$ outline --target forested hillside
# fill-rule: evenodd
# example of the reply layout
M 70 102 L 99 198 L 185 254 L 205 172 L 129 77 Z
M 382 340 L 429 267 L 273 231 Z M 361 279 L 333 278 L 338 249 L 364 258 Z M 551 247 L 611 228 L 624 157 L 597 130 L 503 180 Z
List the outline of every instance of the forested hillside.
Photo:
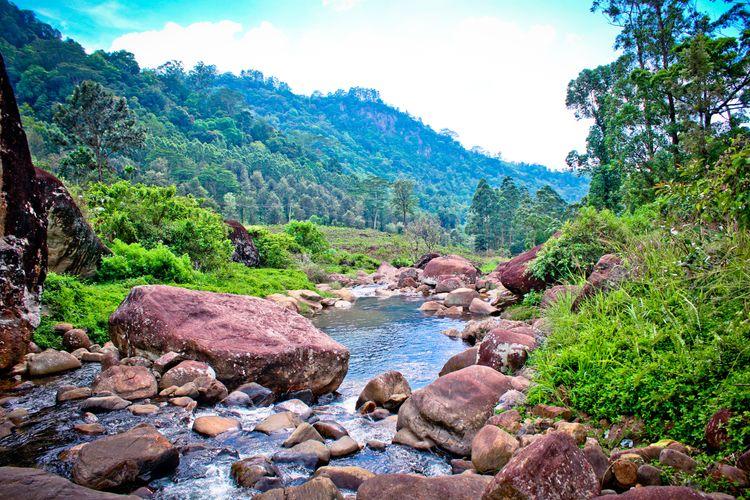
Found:
M 569 173 L 552 172 L 538 165 L 513 164 L 465 149 L 448 133 L 438 133 L 411 116 L 384 103 L 375 90 L 357 88 L 326 95 L 298 96 L 279 80 L 248 69 L 240 75 L 218 73 L 213 66 L 200 64 L 191 69 L 172 62 L 155 69 L 140 68 L 131 53 L 97 51 L 89 55 L 73 40 L 64 40 L 56 29 L 37 20 L 34 15 L 4 0 L 0 1 L 0 46 L 21 106 L 36 163 L 71 181 L 80 182 L 93 175 L 95 158 L 66 138 L 55 115 L 55 104 L 68 102 L 77 85 L 85 81 L 97 82 L 114 95 L 124 97 L 143 133 L 144 139 L 112 153 L 104 173 L 109 180 L 119 177 L 155 185 L 176 185 L 181 193 L 207 198 L 222 214 L 250 223 L 277 223 L 313 217 L 328 224 L 384 228 L 400 219 L 389 210 L 389 183 L 401 177 L 415 181 L 420 207 L 439 216 L 443 226 L 451 228 L 463 220 L 473 191 L 481 177 L 496 186 L 507 175 L 533 192 L 549 184 L 567 201 L 579 200 L 586 192 L 587 180 Z

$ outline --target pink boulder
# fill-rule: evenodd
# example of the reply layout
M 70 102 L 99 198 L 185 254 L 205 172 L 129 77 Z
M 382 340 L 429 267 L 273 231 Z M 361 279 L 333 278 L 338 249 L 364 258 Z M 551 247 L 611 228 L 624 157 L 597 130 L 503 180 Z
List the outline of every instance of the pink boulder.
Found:
M 528 267 L 543 246 L 539 245 L 518 255 L 504 264 L 500 278 L 503 286 L 515 294 L 519 295 L 523 295 L 531 291 L 544 289 L 548 283 L 531 275 L 528 271 Z
M 425 267 L 422 276 L 422 282 L 432 285 L 436 285 L 439 279 L 444 279 L 450 276 L 455 276 L 460 278 L 466 283 L 474 283 L 478 274 L 477 268 L 466 258 L 456 255 L 449 255 L 447 256 L 435 258 L 429 261 Z

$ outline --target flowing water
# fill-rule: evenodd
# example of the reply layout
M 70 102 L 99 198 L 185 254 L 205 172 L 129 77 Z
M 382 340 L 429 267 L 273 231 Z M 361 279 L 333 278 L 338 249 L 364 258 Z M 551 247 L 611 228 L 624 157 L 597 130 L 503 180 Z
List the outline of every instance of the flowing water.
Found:
M 415 390 L 433 381 L 446 360 L 467 347 L 463 343 L 440 334 L 441 330 L 460 326 L 461 320 L 425 316 L 418 310 L 420 299 L 398 296 L 385 299 L 372 297 L 365 288 L 354 307 L 348 310 L 328 310 L 314 319 L 316 326 L 347 347 L 351 354 L 348 373 L 336 396 L 323 397 L 312 409 L 322 419 L 332 419 L 343 425 L 354 439 L 363 444 L 370 440 L 390 441 L 395 431 L 394 418 L 376 422 L 355 413 L 354 405 L 359 393 L 369 379 L 384 371 L 397 370 L 404 374 Z M 250 498 L 256 491 L 236 488 L 229 474 L 231 464 L 238 459 L 258 455 L 270 455 L 279 450 L 288 433 L 268 436 L 250 431 L 253 426 L 274 412 L 273 408 L 229 408 L 221 405 L 211 408 L 198 408 L 193 415 L 187 415 L 182 409 L 167 405 L 153 415 L 135 417 L 126 410 L 100 414 L 99 418 L 109 434 L 124 431 L 141 422 L 151 423 L 177 445 L 184 447 L 178 469 L 171 475 L 151 482 L 150 487 L 157 489 L 157 498 Z M 99 365 L 91 363 L 72 373 L 37 381 L 39 385 L 28 391 L 14 394 L 4 402 L 5 409 L 24 408 L 31 414 L 25 426 L 0 441 L 0 465 L 38 467 L 69 477 L 71 464 L 59 455 L 71 446 L 96 439 L 78 434 L 71 427 L 83 421 L 76 401 L 55 405 L 55 393 L 62 384 L 89 385 L 99 370 Z M 451 473 L 447 457 L 390 444 L 384 452 L 365 448 L 356 455 L 330 461 L 332 465 L 357 465 L 378 473 L 412 472 L 428 475 Z M 191 431 L 191 422 L 194 416 L 218 414 L 241 419 L 243 431 L 205 439 Z M 282 465 L 281 469 L 286 484 L 298 484 L 310 477 L 313 471 L 303 467 Z

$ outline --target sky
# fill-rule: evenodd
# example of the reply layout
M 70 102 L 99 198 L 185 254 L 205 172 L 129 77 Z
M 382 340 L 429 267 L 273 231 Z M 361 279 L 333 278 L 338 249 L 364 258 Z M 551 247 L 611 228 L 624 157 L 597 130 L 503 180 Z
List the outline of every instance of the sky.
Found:
M 600 13 L 591 13 L 589 0 L 306 0 L 221 0 L 188 2 L 148 0 L 16 0 L 19 7 L 34 10 L 41 19 L 82 44 L 88 51 L 125 49 L 134 53 L 141 67 L 154 67 L 168 60 L 182 60 L 188 67 L 200 61 L 216 65 L 220 71 L 258 70 L 288 83 L 294 92 L 308 94 L 358 86 L 378 89 L 384 101 L 420 118 L 436 130 L 449 127 L 466 147 L 479 146 L 508 160 L 541 164 L 561 170 L 568 151 L 583 148 L 589 124 L 577 121 L 564 105 L 566 86 L 582 69 L 606 63 L 617 57 L 612 47 L 618 29 L 608 24 Z

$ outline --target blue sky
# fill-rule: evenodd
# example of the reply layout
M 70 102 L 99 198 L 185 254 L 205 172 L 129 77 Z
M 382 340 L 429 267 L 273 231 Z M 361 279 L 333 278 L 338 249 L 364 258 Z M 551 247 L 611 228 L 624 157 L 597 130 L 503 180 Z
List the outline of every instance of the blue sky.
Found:
M 467 147 L 478 146 L 511 160 L 541 163 L 553 168 L 563 168 L 566 152 L 583 146 L 589 124 L 576 121 L 564 105 L 565 86 L 581 69 L 607 63 L 615 57 L 612 45 L 618 29 L 609 25 L 600 13 L 590 13 L 590 2 L 583 0 L 456 0 L 235 0 L 182 2 L 150 0 L 16 0 L 20 7 L 34 10 L 40 18 L 81 43 L 87 49 L 125 49 L 133 52 L 141 65 L 151 67 L 176 58 L 190 66 L 199 60 L 217 65 L 220 70 L 237 72 L 251 67 L 289 83 L 294 91 L 308 94 L 316 90 L 326 92 L 355 85 L 379 89 L 385 101 L 422 118 L 435 129 L 451 128 Z

